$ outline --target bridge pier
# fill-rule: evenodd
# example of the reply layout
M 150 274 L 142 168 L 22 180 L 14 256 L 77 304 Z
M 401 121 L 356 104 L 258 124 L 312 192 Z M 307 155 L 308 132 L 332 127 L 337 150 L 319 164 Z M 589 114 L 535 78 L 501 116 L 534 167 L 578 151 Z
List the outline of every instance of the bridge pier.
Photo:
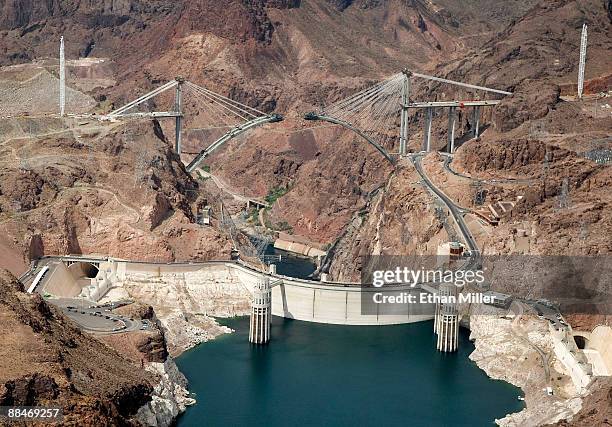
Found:
M 431 148 L 431 131 L 433 115 L 433 107 L 425 107 L 426 112 L 425 123 L 424 134 L 423 147 L 423 151 L 429 152 Z
M 480 119 L 480 106 L 475 106 L 473 112 L 474 133 L 474 138 L 478 138 L 479 137 Z
M 448 126 L 448 137 L 447 150 L 449 154 L 453 154 L 455 147 L 454 148 L 455 135 L 456 113 L 456 107 L 449 107 Z
M 434 321 L 434 331 L 437 335 L 437 350 L 444 352 L 453 352 L 458 350 L 458 337 L 459 319 L 457 306 L 457 302 L 438 301 L 436 305 L 436 313 Z M 439 296 L 444 299 L 451 297 L 457 298 L 458 294 L 458 289 L 454 283 L 441 283 Z
M 175 121 L 175 148 L 176 152 L 180 155 L 181 154 L 182 138 L 182 123 L 183 119 L 182 114 L 182 87 L 184 80 L 181 76 L 176 78 L 177 83 L 175 97 L 175 110 L 177 114 Z
M 250 320 L 250 326 L 249 341 L 254 344 L 267 344 L 270 340 L 271 318 L 271 289 L 269 277 L 263 276 L 258 278 L 257 282 L 253 289 L 253 293 L 252 308 Z
M 410 73 L 408 70 L 404 70 L 404 80 L 402 90 L 402 107 L 401 114 L 400 137 L 400 144 L 399 151 L 400 157 L 406 156 L 407 150 L 407 139 L 408 123 L 408 119 L 410 84 Z

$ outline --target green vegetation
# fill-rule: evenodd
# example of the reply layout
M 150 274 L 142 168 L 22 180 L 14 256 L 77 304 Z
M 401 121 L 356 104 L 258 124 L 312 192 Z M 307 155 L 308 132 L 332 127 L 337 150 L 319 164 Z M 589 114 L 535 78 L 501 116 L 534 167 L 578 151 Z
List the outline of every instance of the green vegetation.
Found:
M 208 176 L 204 176 L 200 171 L 196 169 L 197 179 L 201 181 L 205 181 L 211 178 Z
M 291 187 L 287 186 L 288 187 L 275 187 L 269 190 L 268 194 L 265 196 L 265 200 L 270 206 L 274 204 L 278 199 L 286 194 L 286 193 L 290 191 Z
M 281 231 L 286 232 L 289 234 L 293 234 L 293 227 L 286 221 L 281 221 L 275 225 L 275 231 Z
M 210 165 L 204 165 L 200 168 L 204 171 L 208 173 L 210 173 L 211 169 Z
M 258 221 L 258 211 L 256 208 L 252 208 L 249 212 L 249 215 L 247 220 L 252 223 L 257 223 Z
M 270 211 L 274 203 L 280 198 L 286 194 L 293 188 L 289 185 L 285 187 L 273 187 L 264 198 L 265 202 L 269 205 L 265 209 L 266 213 Z M 286 221 L 282 221 L 276 224 L 272 223 L 268 216 L 264 214 L 264 221 L 265 225 L 269 230 L 286 232 L 293 235 L 293 227 Z M 255 211 L 255 218 L 257 218 L 258 211 Z

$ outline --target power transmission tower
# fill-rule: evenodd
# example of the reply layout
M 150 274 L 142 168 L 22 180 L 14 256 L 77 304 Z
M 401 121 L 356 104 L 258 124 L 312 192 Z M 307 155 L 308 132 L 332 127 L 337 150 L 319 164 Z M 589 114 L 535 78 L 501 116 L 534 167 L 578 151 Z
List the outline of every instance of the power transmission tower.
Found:
M 583 94 L 584 82 L 585 63 L 586 59 L 587 43 L 587 25 L 583 24 L 581 39 L 580 54 L 579 70 L 578 79 L 578 96 L 581 100 Z
M 544 160 L 542 166 L 542 180 L 545 181 L 546 179 L 549 168 L 550 158 L 550 152 L 548 151 L 548 147 L 546 147 L 546 150 Z
M 561 192 L 558 199 L 558 205 L 559 209 L 565 209 L 569 208 L 570 204 L 569 191 L 569 182 L 568 178 L 564 178 L 562 182 L 561 191 Z
M 64 117 L 65 113 L 65 59 L 64 44 L 64 40 L 63 35 L 60 40 L 60 71 L 59 69 L 60 77 L 60 116 Z
M 410 232 L 410 228 L 405 222 L 402 227 L 402 233 L 401 231 L 402 237 L 401 235 L 402 244 L 407 245 L 411 243 L 412 237 Z
M 401 124 L 400 127 L 400 145 L 399 152 L 400 156 L 406 156 L 407 139 L 408 127 L 408 107 L 410 96 L 410 90 L 411 84 L 410 79 L 411 73 L 406 69 L 403 71 L 402 96 Z
M 472 185 L 474 189 L 474 204 L 477 206 L 481 206 L 485 203 L 487 195 L 487 190 L 482 188 L 482 182 L 478 181 L 472 184 Z

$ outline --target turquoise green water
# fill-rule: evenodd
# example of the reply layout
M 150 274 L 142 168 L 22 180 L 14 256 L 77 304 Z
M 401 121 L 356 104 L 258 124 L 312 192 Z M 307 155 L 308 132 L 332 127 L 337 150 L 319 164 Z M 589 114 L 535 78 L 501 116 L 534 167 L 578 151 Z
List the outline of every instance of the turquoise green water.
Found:
M 494 419 L 522 409 L 522 402 L 517 400 L 520 390 L 504 382 L 491 380 L 467 357 L 474 347 L 469 341 L 467 331 L 461 331 L 458 353 L 444 354 L 436 351 L 431 322 L 383 327 L 356 327 L 325 325 L 275 318 L 272 325 L 272 342 L 265 347 L 253 347 L 248 342 L 248 317 L 225 322 L 237 332 L 220 337 L 184 353 L 177 360 L 178 367 L 187 377 L 198 402 L 178 419 L 179 426 L 400 426 L 492 426 Z

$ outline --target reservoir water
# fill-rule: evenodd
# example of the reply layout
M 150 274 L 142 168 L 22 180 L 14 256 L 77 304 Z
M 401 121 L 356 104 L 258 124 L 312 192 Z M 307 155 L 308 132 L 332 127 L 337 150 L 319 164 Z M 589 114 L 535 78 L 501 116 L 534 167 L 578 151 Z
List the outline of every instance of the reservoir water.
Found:
M 266 248 L 265 255 L 275 255 L 281 257 L 281 262 L 277 264 L 277 274 L 304 279 L 308 279 L 311 274 L 315 271 L 316 267 L 315 263 L 309 258 L 295 255 L 285 251 L 274 248 L 271 244 Z
M 494 424 L 494 419 L 522 409 L 524 404 L 516 399 L 522 392 L 506 382 L 492 380 L 467 357 L 474 347 L 468 339 L 468 331 L 462 330 L 460 334 L 459 351 L 451 354 L 436 352 L 432 322 L 380 327 L 372 326 L 364 327 L 328 325 L 273 318 L 271 344 L 257 348 L 248 343 L 249 318 L 245 317 L 221 321 L 236 331 L 200 345 L 182 354 L 177 360 L 179 368 L 189 380 L 189 389 L 194 393 L 198 403 L 188 409 L 178 420 L 178 426 L 396 426 L 485 426 Z

